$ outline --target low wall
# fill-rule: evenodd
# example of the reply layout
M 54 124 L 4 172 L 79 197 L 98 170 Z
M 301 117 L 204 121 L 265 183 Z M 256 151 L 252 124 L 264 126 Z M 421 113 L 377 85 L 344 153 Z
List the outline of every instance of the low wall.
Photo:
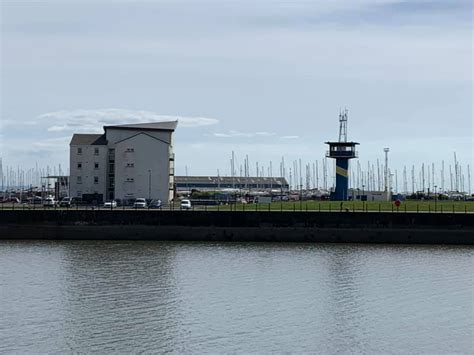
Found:
M 80 239 L 147 240 L 208 241 L 234 241 L 325 242 L 396 243 L 452 244 L 474 244 L 474 214 L 459 214 L 359 212 L 253 212 L 231 211 L 201 211 L 95 210 L 20 210 L 20 211 L 0 211 L 0 239 Z

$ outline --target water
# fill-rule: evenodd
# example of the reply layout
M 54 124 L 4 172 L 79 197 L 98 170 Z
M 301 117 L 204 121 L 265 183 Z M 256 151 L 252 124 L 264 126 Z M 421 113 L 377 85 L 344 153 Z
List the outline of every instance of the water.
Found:
M 375 353 L 470 353 L 474 352 L 473 277 L 474 249 L 469 247 L 299 244 L 181 243 L 153 242 L 42 242 L 32 241 L 14 242 L 2 241 L 0 245 L 0 353 L 125 353 L 173 351 L 179 353 L 317 352 L 322 353 L 356 352 Z

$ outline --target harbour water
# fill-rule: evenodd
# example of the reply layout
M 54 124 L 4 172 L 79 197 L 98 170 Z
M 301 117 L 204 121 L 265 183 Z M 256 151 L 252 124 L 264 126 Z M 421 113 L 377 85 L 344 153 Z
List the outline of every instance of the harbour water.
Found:
M 378 353 L 472 353 L 474 349 L 474 283 L 473 279 L 474 251 L 473 247 L 323 244 L 120 242 L 106 241 L 0 241 L 0 353 L 125 353 L 173 351 L 179 353 L 315 352 L 324 353 L 353 352 Z

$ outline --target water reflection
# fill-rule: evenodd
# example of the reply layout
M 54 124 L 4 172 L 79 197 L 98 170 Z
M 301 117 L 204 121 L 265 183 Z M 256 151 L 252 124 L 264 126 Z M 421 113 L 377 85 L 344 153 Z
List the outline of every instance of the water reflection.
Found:
M 2 299 L 0 325 L 0 352 L 39 352 L 44 353 L 95 352 L 99 353 L 169 351 L 182 353 L 273 352 L 318 352 L 331 353 L 360 351 L 377 353 L 390 351 L 405 352 L 472 352 L 473 312 L 473 248 L 300 244 L 120 242 L 89 242 L 0 242 L 0 285 Z
M 110 243 L 91 243 L 87 242 L 70 249 L 64 260 L 66 312 L 65 332 L 68 343 L 72 348 L 82 348 L 86 343 L 90 351 L 114 350 L 123 339 L 129 340 L 120 346 L 122 351 L 141 351 L 152 350 L 146 346 L 155 336 L 159 337 L 163 346 L 171 346 L 174 340 L 167 335 L 176 333 L 176 303 L 178 299 L 175 294 L 176 287 L 172 270 L 175 251 L 173 245 L 150 243 L 132 242 Z

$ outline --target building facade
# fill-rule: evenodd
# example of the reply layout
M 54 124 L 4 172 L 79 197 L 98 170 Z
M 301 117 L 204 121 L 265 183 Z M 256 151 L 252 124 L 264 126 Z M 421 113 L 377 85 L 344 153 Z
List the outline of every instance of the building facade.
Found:
M 391 192 L 379 191 L 367 191 L 363 189 L 349 189 L 348 196 L 350 200 L 357 201 L 390 201 L 392 196 Z
M 104 134 L 74 134 L 70 143 L 70 196 L 80 198 L 84 201 L 101 203 L 105 200 L 115 200 L 130 201 L 140 197 L 151 199 L 159 199 L 166 203 L 173 198 L 174 174 L 174 157 L 172 139 L 172 135 L 177 126 L 177 121 L 110 126 L 104 126 Z

